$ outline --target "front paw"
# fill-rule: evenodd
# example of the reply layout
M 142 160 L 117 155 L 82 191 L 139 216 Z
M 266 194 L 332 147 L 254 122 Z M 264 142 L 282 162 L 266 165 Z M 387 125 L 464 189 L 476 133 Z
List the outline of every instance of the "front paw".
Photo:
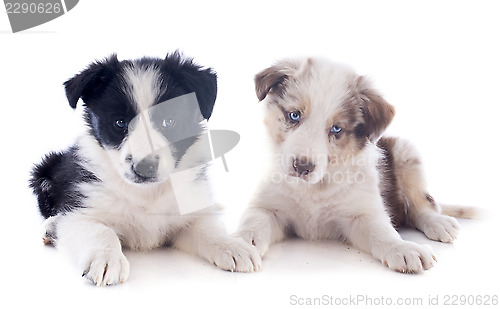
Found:
M 92 257 L 86 264 L 86 266 L 82 276 L 85 277 L 98 286 L 107 285 L 114 285 L 120 283 L 124 283 L 127 279 L 129 275 L 130 267 L 129 263 L 121 251 L 117 250 L 102 250 L 95 253 Z
M 427 246 L 423 246 L 409 241 L 403 241 L 392 245 L 387 248 L 382 248 L 383 252 L 377 257 L 381 260 L 383 264 L 394 270 L 404 273 L 420 273 L 433 267 L 437 261 L 431 248 Z
M 233 236 L 243 239 L 246 243 L 247 243 L 255 247 L 262 258 L 269 248 L 269 241 L 267 241 L 259 231 L 251 230 L 240 230 L 233 234 Z
M 56 231 L 57 221 L 59 217 L 60 216 L 53 216 L 48 218 L 44 221 L 44 222 L 41 230 L 43 243 L 46 245 L 54 245 L 57 237 L 56 236 Z
M 456 219 L 451 217 L 439 214 L 434 215 L 422 220 L 422 222 L 418 228 L 430 239 L 447 243 L 453 242 L 452 241 L 457 238 L 460 227 Z
M 228 238 L 218 242 L 211 248 L 209 248 L 209 252 L 207 258 L 211 263 L 224 270 L 242 272 L 251 272 L 260 270 L 261 266 L 261 258 L 255 247 L 252 246 L 237 238 Z

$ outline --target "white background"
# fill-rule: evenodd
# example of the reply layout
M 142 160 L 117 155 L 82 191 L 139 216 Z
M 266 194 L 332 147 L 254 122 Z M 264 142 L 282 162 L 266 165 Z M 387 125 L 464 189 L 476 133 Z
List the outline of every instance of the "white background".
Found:
M 74 9 L 55 21 L 12 35 L 6 13 L 0 13 L 0 130 L 1 134 L 0 307 L 24 307 L 30 305 L 45 308 L 133 307 L 150 305 L 156 308 L 204 307 L 217 308 L 291 308 L 290 296 L 347 298 L 365 294 L 378 302 L 391 297 L 394 303 L 398 297 L 421 298 L 425 308 L 430 297 L 438 296 L 442 305 L 447 295 L 498 295 L 499 260 L 498 246 L 499 226 L 497 193 L 499 189 L 498 134 L 500 51 L 499 43 L 500 11 L 494 1 L 252 1 L 246 2 L 188 1 L 81 1 Z M 409 230 L 402 230 L 402 237 L 433 246 L 439 261 L 436 267 L 422 275 L 405 275 L 392 272 L 368 255 L 338 242 L 308 242 L 293 239 L 273 246 L 265 257 L 261 272 L 249 274 L 223 272 L 198 257 L 167 248 L 150 252 L 125 252 L 131 264 L 131 274 L 127 283 L 116 287 L 96 288 L 82 278 L 72 262 L 57 249 L 43 246 L 39 234 L 41 221 L 34 198 L 26 184 L 31 167 L 45 152 L 67 148 L 83 129 L 80 105 L 75 113 L 65 99 L 62 83 L 93 61 L 117 52 L 120 59 L 145 56 L 162 56 L 178 48 L 202 65 L 213 67 L 219 74 L 219 94 L 210 128 L 231 129 L 241 134 L 240 144 L 226 156 L 230 173 L 220 172 L 217 184 L 220 200 L 226 205 L 228 230 L 233 231 L 258 178 L 266 149 L 261 120 L 261 111 L 253 90 L 253 75 L 280 58 L 301 55 L 318 55 L 350 64 L 361 74 L 370 76 L 389 102 L 397 107 L 397 115 L 388 133 L 410 138 L 422 153 L 431 193 L 441 202 L 480 206 L 486 214 L 482 220 L 461 220 L 462 233 L 453 245 L 428 241 L 422 234 Z

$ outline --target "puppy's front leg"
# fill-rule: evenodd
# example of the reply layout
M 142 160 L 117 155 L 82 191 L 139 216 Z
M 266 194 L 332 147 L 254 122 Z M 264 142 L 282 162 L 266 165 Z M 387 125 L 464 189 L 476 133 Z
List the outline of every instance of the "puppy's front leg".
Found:
M 125 282 L 129 275 L 130 268 L 129 263 L 123 254 L 120 241 L 114 230 L 92 218 L 86 216 L 79 213 L 71 213 L 60 217 L 57 223 L 57 235 L 56 246 L 68 252 L 76 258 L 83 275 L 98 286 L 105 285 L 112 285 Z
M 362 214 L 352 217 L 346 225 L 344 229 L 344 233 L 347 239 L 355 246 L 370 253 L 391 269 L 405 273 L 419 273 L 434 266 L 436 260 L 433 252 L 431 248 L 427 246 L 423 246 L 409 241 L 404 241 L 392 226 L 389 217 L 385 214 Z
M 252 207 L 247 209 L 243 217 L 242 222 L 238 230 L 234 235 L 241 238 L 250 244 L 256 247 L 261 257 L 263 257 L 271 244 L 282 240 L 286 237 L 283 228 L 278 219 L 278 214 L 267 208 Z
M 223 225 L 218 219 L 211 214 L 206 216 L 197 218 L 189 227 L 182 230 L 174 241 L 174 246 L 189 253 L 196 254 L 208 260 L 208 261 L 222 269 L 231 271 L 246 272 L 258 271 L 261 266 L 261 259 L 256 249 L 239 238 L 233 237 L 227 234 Z

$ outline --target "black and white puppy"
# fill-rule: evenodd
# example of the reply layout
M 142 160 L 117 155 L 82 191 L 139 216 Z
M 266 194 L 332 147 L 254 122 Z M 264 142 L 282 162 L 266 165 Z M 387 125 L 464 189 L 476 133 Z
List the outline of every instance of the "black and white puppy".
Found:
M 89 129 L 87 133 L 77 139 L 75 145 L 63 152 L 49 154 L 33 170 L 30 184 L 38 198 L 40 212 L 46 219 L 42 230 L 44 242 L 54 244 L 74 255 L 84 276 L 97 285 L 110 285 L 126 281 L 129 275 L 129 264 L 122 251 L 122 246 L 136 250 L 150 249 L 168 245 L 196 254 L 225 270 L 249 272 L 260 266 L 260 257 L 255 248 L 238 239 L 227 235 L 217 216 L 215 207 L 202 207 L 197 211 L 184 211 L 178 202 L 181 194 L 189 196 L 194 204 L 211 205 L 206 169 L 207 155 L 207 137 L 203 135 L 204 123 L 211 115 L 217 92 L 216 74 L 210 69 L 203 68 L 176 52 L 163 59 L 151 58 L 119 61 L 115 54 L 104 60 L 90 64 L 88 68 L 64 83 L 70 106 L 75 109 L 80 98 L 84 103 L 84 117 Z M 176 173 L 181 176 L 174 185 L 172 178 Z M 197 104 L 196 109 L 192 107 L 190 96 Z

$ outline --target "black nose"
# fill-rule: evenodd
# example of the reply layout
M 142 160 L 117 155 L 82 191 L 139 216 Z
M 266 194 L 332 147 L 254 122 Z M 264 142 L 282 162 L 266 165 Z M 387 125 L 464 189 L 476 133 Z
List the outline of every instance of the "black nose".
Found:
M 147 156 L 137 164 L 134 168 L 134 172 L 140 176 L 148 178 L 151 178 L 156 177 L 158 169 L 159 163 L 159 157 L 160 156 L 151 154 Z
M 294 159 L 293 164 L 294 170 L 300 175 L 298 176 L 303 176 L 307 175 L 313 171 L 316 165 L 310 162 L 305 159 L 299 158 L 301 159 Z

